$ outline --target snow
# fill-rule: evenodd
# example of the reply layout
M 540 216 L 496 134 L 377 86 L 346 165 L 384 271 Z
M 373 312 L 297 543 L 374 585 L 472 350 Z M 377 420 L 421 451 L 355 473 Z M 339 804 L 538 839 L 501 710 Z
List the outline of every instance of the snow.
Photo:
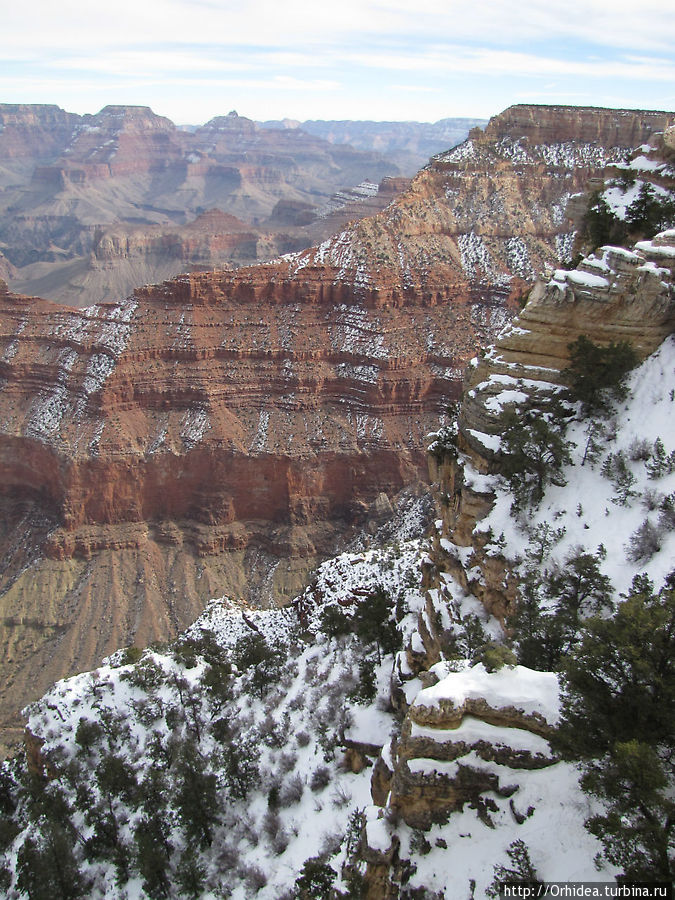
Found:
M 602 544 L 608 553 L 600 565 L 601 571 L 610 578 L 617 596 L 628 591 L 636 572 L 645 572 L 659 587 L 672 567 L 675 556 L 675 532 L 661 529 L 661 549 L 651 558 L 636 564 L 627 558 L 626 549 L 629 539 L 647 517 L 656 525 L 659 511 L 648 512 L 644 498 L 655 492 L 658 499 L 675 491 L 675 472 L 655 480 L 649 478 L 646 461 L 631 459 L 632 447 L 641 440 L 651 449 L 656 439 L 661 438 L 667 454 L 675 449 L 675 391 L 675 338 L 671 336 L 664 341 L 660 348 L 631 373 L 627 381 L 629 397 L 616 405 L 613 417 L 606 427 L 611 436 L 600 437 L 601 453 L 596 462 L 581 464 L 587 440 L 588 422 L 573 422 L 568 429 L 566 437 L 574 443 L 572 464 L 564 468 L 563 475 L 567 483 L 563 486 L 549 485 L 539 507 L 528 511 L 527 522 L 519 522 L 511 513 L 512 496 L 505 485 L 498 489 L 495 481 L 496 497 L 492 510 L 477 526 L 481 532 L 490 528 L 494 534 L 505 533 L 509 558 L 523 557 L 530 544 L 532 530 L 546 524 L 565 531 L 546 561 L 546 566 L 563 565 L 567 554 L 580 546 L 592 553 Z M 616 502 L 616 488 L 602 473 L 602 464 L 609 454 L 623 451 L 629 469 L 635 480 L 632 489 L 634 494 L 624 506 Z
M 372 806 L 366 809 L 366 839 L 368 847 L 378 852 L 385 853 L 391 848 L 391 834 L 387 825 L 386 821 L 382 816 L 382 809 Z
M 566 280 L 576 285 L 593 289 L 609 289 L 609 282 L 607 278 L 584 271 L 578 270 L 573 270 L 566 273 Z
M 470 280 L 483 280 L 501 287 L 507 287 L 513 278 L 510 274 L 498 270 L 488 249 L 482 237 L 471 230 L 471 232 L 459 235 L 457 241 L 460 252 L 460 260 L 463 269 Z M 519 265 L 525 265 L 525 258 L 521 244 L 514 244 L 514 251 L 516 255 L 520 252 Z
M 269 411 L 265 410 L 260 410 L 258 428 L 250 448 L 250 452 L 254 452 L 259 453 L 264 451 L 266 447 L 268 438 L 268 432 L 270 417 Z
M 549 757 L 551 753 L 549 742 L 544 738 L 521 728 L 512 728 L 493 725 L 472 716 L 466 715 L 459 726 L 453 729 L 442 729 L 421 725 L 413 720 L 410 734 L 410 738 L 427 738 L 440 743 L 465 743 L 469 745 L 484 742 L 496 747 L 506 747 L 518 751 L 524 751 Z
M 487 449 L 495 453 L 498 452 L 501 447 L 501 437 L 497 434 L 489 434 L 473 429 L 468 429 L 468 433 L 470 434 Z
M 535 671 L 522 666 L 504 667 L 494 672 L 488 672 L 481 663 L 461 672 L 447 672 L 447 664 L 440 662 L 430 670 L 442 678 L 438 683 L 419 692 L 413 706 L 436 707 L 443 701 L 459 708 L 469 699 L 484 699 L 489 706 L 494 709 L 513 707 L 527 715 L 538 714 L 550 724 L 555 724 L 559 717 L 559 689 L 558 678 L 555 673 Z

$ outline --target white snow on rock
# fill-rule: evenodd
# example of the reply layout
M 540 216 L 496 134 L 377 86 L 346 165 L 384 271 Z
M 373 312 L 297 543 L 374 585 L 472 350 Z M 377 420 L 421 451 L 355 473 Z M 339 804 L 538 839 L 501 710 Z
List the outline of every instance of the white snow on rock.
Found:
M 521 666 L 505 666 L 494 672 L 488 672 L 482 663 L 459 672 L 447 672 L 447 664 L 442 662 L 431 669 L 441 680 L 436 684 L 419 692 L 413 706 L 437 707 L 441 701 L 448 701 L 458 709 L 469 699 L 484 699 L 488 705 L 494 709 L 512 707 L 528 715 L 537 713 L 552 725 L 558 721 L 560 712 L 558 676 L 554 673 L 537 671 Z

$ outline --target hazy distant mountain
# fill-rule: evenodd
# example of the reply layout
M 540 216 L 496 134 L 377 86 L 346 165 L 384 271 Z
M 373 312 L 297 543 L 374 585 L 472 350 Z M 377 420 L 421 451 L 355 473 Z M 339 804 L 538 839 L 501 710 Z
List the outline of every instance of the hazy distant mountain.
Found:
M 399 122 L 353 121 L 348 120 L 336 121 L 309 120 L 304 122 L 288 119 L 258 123 L 264 128 L 290 130 L 297 129 L 336 144 L 348 144 L 362 151 L 375 151 L 391 158 L 405 174 L 413 175 L 434 154 L 451 148 L 466 139 L 471 128 L 485 125 L 488 120 L 476 118 L 446 118 L 434 123 L 406 121 Z

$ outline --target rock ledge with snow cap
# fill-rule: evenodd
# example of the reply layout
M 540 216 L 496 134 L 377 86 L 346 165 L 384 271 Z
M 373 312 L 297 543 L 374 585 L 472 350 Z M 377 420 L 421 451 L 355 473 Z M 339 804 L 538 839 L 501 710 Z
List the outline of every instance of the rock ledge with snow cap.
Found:
M 549 735 L 559 716 L 559 683 L 555 673 L 534 671 L 523 666 L 505 667 L 489 673 L 482 664 L 456 672 L 447 672 L 447 663 L 439 663 L 431 670 L 440 679 L 438 683 L 419 692 L 410 710 L 410 719 L 418 725 L 450 729 L 458 727 L 467 714 L 494 725 L 524 729 L 543 736 Z

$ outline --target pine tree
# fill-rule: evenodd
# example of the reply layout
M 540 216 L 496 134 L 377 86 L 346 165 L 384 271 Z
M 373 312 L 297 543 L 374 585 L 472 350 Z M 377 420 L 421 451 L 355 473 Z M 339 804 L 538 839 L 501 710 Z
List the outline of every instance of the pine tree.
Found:
M 509 865 L 499 864 L 495 866 L 493 883 L 485 890 L 488 897 L 497 898 L 501 896 L 501 887 L 505 884 L 526 884 L 534 886 L 541 885 L 537 872 L 531 860 L 528 847 L 523 840 L 516 840 L 510 844 L 506 852 L 509 859 Z M 536 892 L 533 896 L 537 896 Z
M 569 366 L 561 372 L 568 382 L 573 399 L 581 403 L 584 415 L 603 415 L 608 412 L 610 400 L 626 397 L 625 380 L 628 372 L 636 366 L 638 361 L 636 352 L 628 341 L 610 342 L 606 347 L 598 346 L 585 335 L 581 335 L 574 341 L 567 345 L 570 359 Z
M 546 485 L 550 483 L 562 486 L 566 484 L 562 471 L 563 466 L 571 462 L 570 450 L 573 445 L 565 439 L 565 423 L 555 410 L 530 409 L 521 415 L 511 410 L 502 417 L 502 433 L 500 471 L 509 482 L 515 498 L 515 506 L 536 505 L 542 499 Z
M 72 836 L 65 827 L 53 821 L 43 820 L 39 832 L 33 836 L 27 836 L 17 854 L 17 886 L 31 900 L 76 900 L 87 896 L 89 885 L 79 871 L 78 864 L 74 854 Z
M 636 576 L 630 593 L 611 618 L 593 618 L 586 623 L 582 641 L 566 659 L 562 723 L 557 740 L 560 750 L 571 758 L 580 759 L 583 767 L 582 788 L 604 802 L 605 811 L 587 821 L 588 828 L 600 838 L 610 861 L 623 867 L 625 878 L 640 880 L 672 880 L 675 875 L 675 752 L 675 573 L 671 573 L 661 591 L 656 594 L 647 576 Z
M 213 830 L 220 813 L 216 788 L 217 784 L 216 775 L 208 771 L 195 745 L 191 742 L 186 742 L 175 767 L 175 774 L 177 785 L 175 801 L 178 814 L 187 834 L 198 841 L 201 847 L 211 846 L 213 839 Z
M 355 632 L 364 643 L 376 643 L 378 662 L 381 662 L 381 655 L 395 652 L 400 646 L 401 636 L 396 624 L 392 617 L 394 602 L 388 592 L 380 585 L 359 603 L 352 619 Z
M 335 871 L 318 857 L 307 859 L 295 883 L 297 895 L 300 900 L 322 900 L 329 896 L 336 877 Z
M 531 668 L 548 671 L 557 669 L 563 656 L 571 650 L 579 639 L 583 621 L 589 616 L 610 606 L 612 598 L 611 581 L 600 570 L 600 563 L 606 554 L 603 547 L 593 555 L 577 548 L 570 551 L 562 564 L 542 573 L 536 565 L 529 567 L 521 583 L 517 609 L 507 622 L 514 635 L 520 663 Z

